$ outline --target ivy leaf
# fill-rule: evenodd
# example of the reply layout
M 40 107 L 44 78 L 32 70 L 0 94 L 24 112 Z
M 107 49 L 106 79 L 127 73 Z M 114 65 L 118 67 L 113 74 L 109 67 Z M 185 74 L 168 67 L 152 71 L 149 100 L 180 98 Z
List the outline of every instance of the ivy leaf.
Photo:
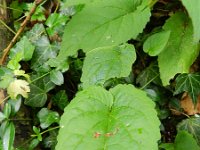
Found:
M 52 58 L 48 60 L 47 63 L 50 67 L 54 67 L 58 70 L 61 70 L 63 72 L 67 71 L 69 68 L 69 64 L 66 58 L 60 59 L 56 58 Z
M 194 32 L 194 40 L 195 42 L 199 42 L 200 38 L 200 27 L 199 29 L 200 19 L 199 15 L 200 13 L 200 1 L 198 0 L 192 0 L 194 1 L 186 0 L 181 0 L 187 11 L 192 21 Z
M 189 118 L 184 120 L 177 125 L 177 130 L 180 131 L 186 131 L 193 135 L 193 136 L 200 145 L 200 128 L 199 126 L 200 122 L 200 118 L 198 117 L 191 117 L 193 118 Z
M 78 49 L 82 49 L 87 52 L 95 48 L 117 45 L 123 43 L 132 38 L 136 38 L 139 33 L 141 33 L 149 20 L 150 16 L 150 9 L 148 6 L 149 2 L 140 0 L 140 2 L 131 0 L 108 0 L 110 1 L 104 0 L 94 2 L 90 4 L 85 6 L 82 11 L 73 16 L 73 17 L 68 24 L 65 29 L 65 31 L 61 45 L 61 50 L 58 57 L 64 57 L 68 56 L 75 55 Z
M 0 67 L 0 88 L 6 89 L 13 80 L 14 82 L 14 75 L 12 70 L 4 67 Z
M 136 59 L 135 49 L 132 45 L 126 44 L 116 47 L 100 48 L 93 50 L 87 53 L 86 56 L 83 67 L 83 73 L 81 79 L 83 83 L 83 87 L 87 87 L 91 85 L 103 85 L 105 81 L 111 78 L 118 77 L 125 77 L 129 75 L 131 71 L 131 68 L 133 63 Z
M 61 118 L 60 125 L 61 126 L 58 137 L 58 143 L 55 150 L 72 149 L 91 149 L 95 150 L 100 149 L 113 149 L 117 150 L 124 149 L 135 149 L 133 150 L 141 149 L 148 150 L 153 150 L 158 148 L 157 142 L 160 138 L 159 120 L 156 112 L 154 108 L 154 104 L 151 99 L 148 98 L 144 92 L 135 88 L 131 85 L 118 85 L 109 91 L 107 91 L 101 87 L 91 87 L 80 92 L 76 96 L 69 105 L 65 108 L 65 112 Z
M 69 18 L 62 14 L 56 13 L 54 13 L 50 15 L 45 23 L 45 25 L 46 25 L 48 26 L 47 31 L 47 32 L 49 35 L 53 35 L 55 32 L 59 30 L 61 26 L 65 25 L 66 22 Z
M 43 37 L 39 38 L 35 44 L 36 44 L 36 48 L 31 61 L 31 68 L 37 71 L 37 69 L 41 66 L 43 66 L 46 61 L 51 58 L 55 58 L 57 54 L 58 47 L 55 45 L 51 45 L 47 37 L 45 36 L 41 36 Z
M 175 146 L 174 144 L 175 150 L 190 150 L 188 149 L 195 150 L 200 150 L 200 148 L 197 144 L 195 140 L 192 136 L 192 135 L 185 131 L 179 131 L 176 137 L 175 142 Z
M 50 73 L 50 79 L 54 84 L 58 85 L 62 85 L 64 83 L 64 79 L 63 75 L 60 71 L 56 70 L 52 70 Z
M 167 31 L 171 31 L 170 37 L 168 43 L 165 48 L 158 56 L 158 61 L 160 72 L 162 82 L 164 86 L 169 84 L 170 79 L 174 78 L 174 76 L 178 73 L 185 73 L 189 72 L 189 69 L 192 64 L 195 60 L 198 55 L 199 51 L 198 44 L 193 42 L 193 30 L 191 22 L 187 16 L 183 13 L 179 12 L 175 14 L 172 17 L 167 20 L 163 28 Z
M 145 68 L 138 76 L 136 80 L 137 85 L 139 82 L 140 86 L 144 87 L 151 83 L 152 82 L 158 85 L 162 85 L 161 81 L 159 77 L 159 69 L 157 63 L 151 63 L 149 67 Z
M 34 44 L 36 44 L 36 43 L 41 37 L 41 35 L 42 37 L 44 32 L 45 34 L 45 29 L 43 24 L 35 24 L 31 30 L 27 32 L 26 32 L 25 36 L 26 35 L 30 41 Z
M 58 112 L 52 111 L 47 109 L 47 108 L 43 108 L 38 112 L 37 116 L 39 119 L 41 128 L 44 129 L 48 128 L 51 124 L 56 123 L 58 123 L 60 118 L 59 119 L 59 115 Z
M 34 44 L 33 46 L 32 44 L 26 36 L 23 36 L 20 41 L 16 44 L 16 47 L 11 49 L 9 57 L 10 57 L 10 61 L 8 63 L 7 67 L 11 69 L 16 70 L 20 68 L 20 64 L 19 63 L 21 60 L 28 61 L 31 59 L 35 48 Z
M 30 84 L 30 88 L 31 92 L 29 93 L 29 97 L 25 100 L 25 104 L 33 107 L 41 107 L 46 103 L 47 97 L 47 92 L 54 88 L 55 86 L 55 84 L 51 82 L 50 77 L 49 75 L 44 76 L 46 75 L 39 73 L 41 74 L 32 75 L 31 77 L 32 83 Z
M 59 91 L 58 93 L 55 93 L 57 94 L 53 96 L 52 99 L 53 104 L 58 106 L 61 110 L 64 110 L 65 106 L 68 106 L 66 105 L 70 102 L 68 102 L 68 98 L 65 91 L 63 90 Z
M 192 99 L 193 103 L 196 105 L 198 100 L 198 96 L 200 93 L 200 88 L 199 90 L 200 84 L 200 74 L 197 73 L 193 74 L 185 74 L 187 73 L 179 75 L 176 79 L 176 85 L 174 94 L 178 94 L 184 92 L 184 91 L 189 93 L 189 95 Z
M 7 92 L 11 98 L 12 99 L 17 99 L 18 94 L 19 95 L 21 95 L 25 98 L 28 98 L 28 92 L 30 92 L 29 83 L 27 81 L 19 79 L 16 79 L 18 80 L 13 80 L 15 81 L 11 82 L 7 89 Z
M 144 44 L 143 47 L 144 52 L 148 53 L 151 56 L 157 56 L 165 47 L 169 39 L 170 35 L 170 31 L 161 31 L 163 32 L 156 33 L 147 38 L 147 39 Z

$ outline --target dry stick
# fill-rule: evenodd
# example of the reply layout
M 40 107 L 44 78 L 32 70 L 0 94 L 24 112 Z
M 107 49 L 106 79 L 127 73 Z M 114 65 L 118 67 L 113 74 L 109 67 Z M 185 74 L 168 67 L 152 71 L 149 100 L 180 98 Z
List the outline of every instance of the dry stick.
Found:
M 36 0 L 34 1 L 34 5 L 33 7 L 30 11 L 28 15 L 23 22 L 20 27 L 16 34 L 11 41 L 7 47 L 7 48 L 4 49 L 2 58 L 0 60 L 0 65 L 3 65 L 6 61 L 7 56 L 10 50 L 16 42 L 21 33 L 23 32 L 27 24 L 30 20 L 32 15 L 33 15 L 35 11 L 38 6 L 39 5 L 41 4 L 43 0 Z

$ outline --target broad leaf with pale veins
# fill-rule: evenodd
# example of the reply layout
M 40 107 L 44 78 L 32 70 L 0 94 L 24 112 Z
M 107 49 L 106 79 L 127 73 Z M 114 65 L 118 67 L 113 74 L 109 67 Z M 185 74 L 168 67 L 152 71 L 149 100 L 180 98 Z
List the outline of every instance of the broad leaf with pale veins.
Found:
M 91 85 L 103 85 L 105 81 L 111 78 L 118 77 L 125 77 L 129 75 L 131 71 L 133 62 L 136 60 L 135 48 L 131 45 L 127 44 L 123 44 L 125 45 L 111 47 L 101 48 L 96 49 L 91 51 L 86 54 L 86 56 L 83 67 L 83 73 L 81 79 L 83 83 L 83 87 L 87 87 Z
M 165 48 L 158 56 L 158 61 L 160 72 L 161 79 L 163 83 L 163 85 L 168 85 L 170 80 L 174 78 L 174 76 L 178 73 L 186 73 L 188 72 L 190 67 L 195 60 L 198 55 L 199 51 L 198 43 L 193 42 L 193 29 L 191 21 L 189 19 L 186 14 L 179 12 L 178 12 L 168 19 L 163 27 L 164 30 L 171 31 L 170 37 L 168 42 Z
M 137 0 L 139 1 L 131 0 L 102 0 L 100 1 L 96 1 L 84 7 L 83 10 L 76 14 L 67 25 L 65 31 L 62 42 L 59 57 L 64 57 L 76 54 L 78 49 L 82 49 L 87 52 L 95 48 L 107 46 L 117 45 L 127 41 L 132 38 L 136 38 L 139 33 L 141 33 L 149 20 L 150 16 L 150 9 L 147 1 Z
M 197 104 L 198 98 L 199 93 L 200 95 L 200 74 L 197 73 L 193 74 L 185 74 L 187 73 L 179 75 L 176 79 L 176 85 L 174 94 L 178 94 L 182 92 L 188 92 L 189 96 L 191 97 L 194 104 Z
M 72 149 L 78 149 L 97 150 L 101 149 L 126 150 L 130 149 L 137 150 L 141 149 L 148 150 L 153 150 L 158 149 L 157 141 L 160 139 L 160 131 L 159 127 L 160 125 L 158 117 L 154 107 L 155 106 L 152 100 L 146 96 L 145 92 L 135 88 L 131 85 L 118 85 L 109 91 L 107 91 L 101 87 L 91 87 L 78 93 L 69 105 L 65 108 L 65 112 L 61 118 L 60 125 L 61 126 L 58 137 L 58 143 L 55 150 Z
M 50 77 L 49 75 L 45 75 L 44 77 L 44 74 L 39 74 L 35 75 L 32 75 L 31 77 L 32 83 L 30 85 L 30 91 L 31 91 L 28 98 L 25 100 L 25 104 L 33 107 L 41 107 L 46 103 L 47 97 L 47 92 L 54 88 L 55 86 L 55 84 L 51 82 Z
M 200 118 L 198 117 L 192 117 L 194 118 L 189 118 L 184 120 L 177 125 L 177 130 L 180 131 L 184 130 L 188 132 L 193 135 L 193 136 L 200 145 Z

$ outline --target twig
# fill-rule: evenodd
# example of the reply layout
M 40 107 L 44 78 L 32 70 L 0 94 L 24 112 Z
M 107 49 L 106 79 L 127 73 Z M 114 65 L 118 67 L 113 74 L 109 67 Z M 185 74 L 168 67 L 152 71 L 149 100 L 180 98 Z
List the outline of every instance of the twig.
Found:
M 33 8 L 32 8 L 27 16 L 21 25 L 21 26 L 14 37 L 13 38 L 7 47 L 7 48 L 4 49 L 2 58 L 0 60 L 0 65 L 3 65 L 5 62 L 8 54 L 10 50 L 16 42 L 21 33 L 23 32 L 27 24 L 30 20 L 32 15 L 33 15 L 35 11 L 38 6 L 39 5 L 41 4 L 43 0 L 35 0 L 34 3 L 34 4 Z

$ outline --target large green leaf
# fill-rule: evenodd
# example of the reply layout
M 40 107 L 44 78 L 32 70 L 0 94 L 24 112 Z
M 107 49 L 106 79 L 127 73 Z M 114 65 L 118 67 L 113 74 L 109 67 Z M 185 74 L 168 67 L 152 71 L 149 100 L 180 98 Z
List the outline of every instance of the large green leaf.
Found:
M 158 149 L 157 141 L 160 139 L 159 122 L 156 112 L 154 109 L 154 104 L 151 99 L 148 98 L 144 92 L 135 88 L 131 85 L 119 85 L 109 91 L 107 91 L 101 87 L 91 87 L 78 93 L 69 105 L 65 108 L 65 112 L 61 118 L 60 126 L 61 126 L 58 137 L 58 143 L 55 150 L 72 149 L 79 149 L 96 150 L 100 149 L 117 150 L 126 150 L 130 149 L 137 150 L 141 149 L 148 150 L 153 150 Z
M 193 135 L 193 136 L 200 145 L 200 119 L 199 117 L 195 117 L 193 118 L 189 118 L 184 120 L 177 125 L 177 130 L 180 131 L 184 130 L 188 132 Z
M 80 4 L 89 4 L 93 2 L 97 2 L 102 0 L 64 0 L 64 7 L 67 7 Z
M 142 0 L 134 1 L 136 0 L 100 0 L 102 1 L 94 2 L 85 6 L 82 11 L 76 14 L 71 20 L 66 27 L 61 46 L 61 50 L 59 56 L 60 57 L 65 57 L 70 55 L 74 55 L 78 49 L 82 49 L 87 52 L 95 48 L 120 44 L 132 38 L 136 38 L 138 34 L 142 32 L 146 24 L 149 20 L 150 16 L 150 9 L 146 0 L 142 4 Z
M 193 30 L 191 22 L 187 16 L 184 13 L 178 12 L 168 19 L 163 28 L 168 31 L 168 30 L 172 32 L 171 33 L 168 43 L 165 48 L 158 56 L 158 60 L 161 78 L 163 85 L 168 85 L 170 80 L 171 79 L 178 73 L 186 73 L 188 72 L 190 67 L 198 55 L 199 50 L 198 45 L 198 43 L 194 43 L 193 40 Z
M 200 148 L 197 144 L 195 140 L 192 136 L 192 135 L 185 131 L 180 131 L 177 135 L 175 141 L 175 145 L 174 143 L 175 150 L 200 150 Z
M 116 47 L 100 48 L 92 50 L 86 54 L 86 58 L 84 62 L 83 69 L 83 73 L 81 79 L 83 83 L 83 87 L 86 87 L 92 85 L 103 85 L 105 81 L 111 78 L 118 77 L 125 77 L 129 75 L 131 71 L 131 68 L 133 63 L 136 59 L 135 48 L 131 45 L 127 44 Z
M 199 93 L 200 95 L 200 74 L 197 73 L 193 74 L 185 74 L 187 73 L 179 75 L 176 79 L 176 85 L 174 94 L 178 94 L 185 91 L 186 92 L 188 92 L 190 96 L 191 97 L 194 104 L 197 104 L 198 98 Z
M 192 21 L 193 26 L 194 30 L 194 40 L 198 42 L 200 39 L 200 27 L 199 29 L 200 19 L 199 15 L 200 13 L 200 1 L 198 0 L 182 0 L 182 2 L 188 12 L 189 15 Z
M 33 75 L 31 76 L 32 82 L 30 85 L 30 91 L 31 91 L 28 98 L 25 100 L 25 104 L 33 107 L 41 107 L 46 103 L 47 97 L 47 92 L 54 88 L 55 86 L 56 85 L 52 83 L 50 79 L 50 76 L 48 75 L 45 76 L 44 74 L 36 74 L 38 75 Z

